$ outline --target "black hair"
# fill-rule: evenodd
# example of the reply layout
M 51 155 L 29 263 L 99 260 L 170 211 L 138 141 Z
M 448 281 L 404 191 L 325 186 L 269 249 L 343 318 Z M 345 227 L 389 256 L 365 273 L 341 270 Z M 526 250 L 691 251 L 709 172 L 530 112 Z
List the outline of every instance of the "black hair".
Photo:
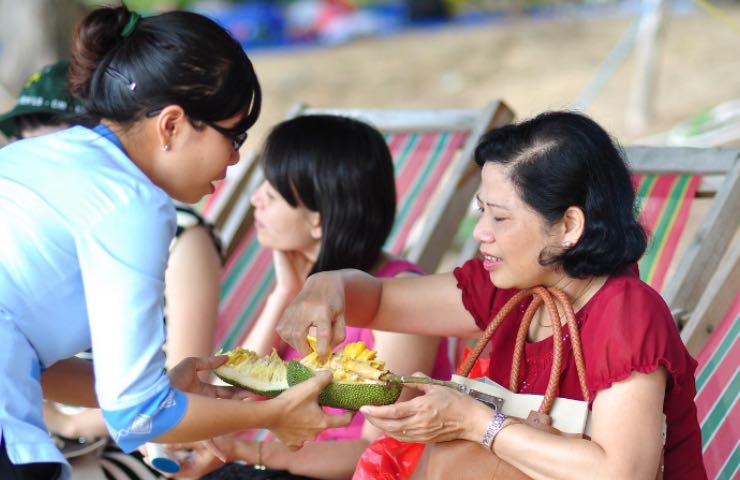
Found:
M 73 117 L 62 114 L 49 113 L 45 112 L 38 113 L 30 113 L 19 115 L 14 118 L 17 135 L 19 138 L 23 138 L 22 133 L 25 130 L 33 130 L 44 127 L 55 127 L 69 124 L 73 121 Z
M 585 217 L 584 231 L 576 245 L 567 249 L 545 249 L 540 255 L 541 265 L 561 265 L 568 275 L 580 278 L 593 275 L 609 275 L 617 273 L 638 260 L 644 252 L 647 244 L 646 233 L 636 218 L 635 195 L 629 172 L 620 147 L 596 122 L 582 114 L 571 112 L 546 112 L 529 120 L 496 129 L 482 136 L 475 153 L 475 162 L 482 167 L 487 161 L 508 166 L 508 175 L 524 202 L 541 215 L 547 224 L 551 225 L 562 219 L 566 210 L 572 206 L 581 208 Z
M 225 30 L 213 21 L 199 14 L 183 11 L 175 11 L 138 19 L 131 30 L 132 13 L 124 6 L 99 8 L 87 15 L 77 27 L 73 41 L 69 71 L 70 92 L 84 100 L 86 111 L 96 119 L 105 118 L 126 125 L 170 104 L 176 104 L 183 108 L 191 121 L 214 122 L 242 114 L 240 122 L 230 130 L 242 133 L 254 124 L 259 114 L 261 105 L 261 90 L 251 62 L 238 42 Z M 128 23 L 127 36 L 121 35 Z
M 395 216 L 396 196 L 392 158 L 384 138 L 376 129 L 361 121 L 333 115 L 307 115 L 285 121 L 275 127 L 268 136 L 262 160 L 266 180 L 294 207 L 301 205 L 320 214 L 322 233 L 320 252 L 311 273 L 346 268 L 353 268 L 369 271 L 379 258 L 385 241 L 391 230 Z

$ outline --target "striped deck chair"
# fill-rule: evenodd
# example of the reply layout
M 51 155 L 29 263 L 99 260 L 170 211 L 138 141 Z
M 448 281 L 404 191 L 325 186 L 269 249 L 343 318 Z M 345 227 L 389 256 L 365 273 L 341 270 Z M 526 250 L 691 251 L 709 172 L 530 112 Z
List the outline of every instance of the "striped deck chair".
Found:
M 634 175 L 633 180 L 640 212 L 639 220 L 651 237 L 647 250 L 639 262 L 641 279 L 659 291 L 663 288 L 667 272 L 687 222 L 689 214 L 701 177 L 689 175 Z
M 649 246 L 639 265 L 642 278 L 661 293 L 681 328 L 687 324 L 712 276 L 717 270 L 740 225 L 740 153 L 738 149 L 675 147 L 626 147 L 625 152 L 634 176 L 638 201 L 641 209 L 640 220 L 650 234 Z M 710 207 L 688 243 L 685 253 L 679 258 L 674 258 L 679 240 L 684 234 L 692 200 L 698 197 L 713 197 Z M 669 275 L 669 265 L 674 270 Z
M 472 156 L 478 137 L 488 129 L 510 122 L 514 115 L 504 103 L 496 101 L 481 109 L 391 110 L 318 110 L 299 105 L 291 110 L 288 117 L 321 113 L 329 113 L 357 118 L 373 125 L 384 134 L 394 159 L 397 183 L 398 211 L 396 220 L 386 246 L 392 253 L 401 254 L 427 271 L 434 271 L 454 235 L 460 218 L 474 195 L 479 180 Z M 260 248 L 252 224 L 253 216 L 248 198 L 251 191 L 248 185 L 240 192 L 236 203 L 224 221 L 225 226 L 232 220 L 238 234 L 232 238 L 233 248 L 228 256 L 223 276 L 221 309 L 215 336 L 217 345 L 224 350 L 238 346 L 247 334 L 252 323 L 259 314 L 274 283 L 271 252 Z M 261 172 L 255 171 L 248 182 L 251 188 L 259 184 Z
M 709 339 L 697 359 L 699 365 L 696 376 L 697 395 L 695 399 L 702 435 L 702 454 L 709 479 L 734 480 L 740 475 L 740 406 L 737 401 L 740 396 L 740 294 L 736 294 L 731 306 L 724 318 Z

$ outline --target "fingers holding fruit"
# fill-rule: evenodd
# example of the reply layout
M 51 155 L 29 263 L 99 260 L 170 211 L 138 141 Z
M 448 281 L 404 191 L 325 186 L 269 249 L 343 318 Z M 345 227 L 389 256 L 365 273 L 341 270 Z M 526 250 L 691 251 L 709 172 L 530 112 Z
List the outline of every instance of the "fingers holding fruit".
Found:
M 344 340 L 344 306 L 343 287 L 340 276 L 335 272 L 320 272 L 309 277 L 304 287 L 284 312 L 276 329 L 281 338 L 302 353 L 307 355 L 311 350 L 306 339 L 311 329 L 315 328 L 317 339 L 317 351 L 323 359 L 330 353 L 332 345 L 336 345 Z
M 286 445 L 294 449 L 300 448 L 304 442 L 315 438 L 319 433 L 327 428 L 332 428 L 345 426 L 351 421 L 352 413 L 333 415 L 325 413 L 318 404 L 318 398 L 323 389 L 332 382 L 332 375 L 328 372 L 319 372 L 313 377 L 287 390 L 275 399 L 285 403 L 281 408 L 282 415 L 278 416 L 278 422 L 269 429 Z

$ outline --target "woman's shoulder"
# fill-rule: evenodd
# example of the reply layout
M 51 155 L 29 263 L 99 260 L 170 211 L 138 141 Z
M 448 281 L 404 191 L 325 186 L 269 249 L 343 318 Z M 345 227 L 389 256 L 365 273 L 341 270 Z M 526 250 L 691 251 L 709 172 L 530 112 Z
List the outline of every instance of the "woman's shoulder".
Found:
M 633 323 L 638 319 L 648 319 L 653 323 L 659 320 L 673 324 L 673 319 L 669 308 L 659 293 L 649 285 L 640 279 L 638 270 L 636 265 L 631 265 L 619 273 L 611 276 L 588 304 L 586 310 L 589 316 L 597 316 L 607 313 L 609 318 L 615 321 L 629 321 Z M 623 315 L 608 314 L 616 309 L 623 313 Z
M 578 315 L 581 320 L 581 337 L 585 358 L 589 358 L 587 372 L 590 387 L 596 391 L 608 387 L 614 382 L 622 380 L 632 372 L 650 373 L 661 366 L 666 368 L 672 380 L 672 388 L 683 383 L 684 379 L 692 375 L 695 364 L 682 343 L 678 329 L 667 305 L 658 292 L 640 280 L 636 269 L 629 268 L 624 272 L 612 276 Z
M 191 228 L 201 226 L 211 231 L 213 227 L 205 219 L 193 206 L 176 201 L 173 201 L 176 213 L 177 230 L 175 236 L 177 240 L 185 231 Z
M 176 243 L 182 241 L 184 233 L 197 227 L 202 227 L 207 234 L 208 240 L 212 243 L 222 262 L 224 261 L 222 243 L 213 225 L 209 222 L 192 206 L 178 201 L 173 202 L 176 212 L 176 231 L 170 246 L 171 251 Z

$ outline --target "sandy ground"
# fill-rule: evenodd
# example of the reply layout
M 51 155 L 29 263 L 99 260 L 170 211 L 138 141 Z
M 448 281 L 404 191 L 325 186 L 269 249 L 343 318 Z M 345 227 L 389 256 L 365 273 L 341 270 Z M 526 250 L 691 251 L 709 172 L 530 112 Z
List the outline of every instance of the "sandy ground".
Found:
M 504 99 L 521 118 L 549 109 L 569 107 L 594 77 L 603 61 L 628 29 L 633 18 L 623 18 L 537 21 L 522 19 L 484 25 L 412 31 L 384 38 L 364 39 L 336 47 L 275 52 L 255 52 L 252 56 L 264 89 L 264 112 L 249 143 L 255 148 L 267 128 L 280 120 L 293 102 L 304 102 L 316 106 L 425 108 L 462 106 L 480 107 L 493 98 Z M 625 122 L 636 55 L 632 53 L 610 79 L 586 111 L 623 142 L 632 143 L 648 134 L 661 131 L 701 110 L 726 100 L 740 97 L 740 34 L 701 10 L 691 14 L 667 16 L 658 50 L 653 122 L 643 131 L 630 131 Z M 740 25 L 740 5 L 722 7 Z

